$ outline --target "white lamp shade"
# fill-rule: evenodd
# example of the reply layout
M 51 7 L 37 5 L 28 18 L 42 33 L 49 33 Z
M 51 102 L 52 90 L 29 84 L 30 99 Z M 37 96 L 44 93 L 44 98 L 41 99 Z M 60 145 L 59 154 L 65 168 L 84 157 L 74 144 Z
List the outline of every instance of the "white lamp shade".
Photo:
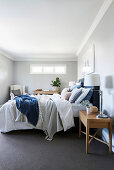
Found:
M 74 85 L 75 85 L 75 81 L 70 81 L 69 84 L 70 87 Z
M 100 75 L 98 74 L 88 74 L 90 75 L 86 75 L 84 81 L 84 86 L 100 86 Z

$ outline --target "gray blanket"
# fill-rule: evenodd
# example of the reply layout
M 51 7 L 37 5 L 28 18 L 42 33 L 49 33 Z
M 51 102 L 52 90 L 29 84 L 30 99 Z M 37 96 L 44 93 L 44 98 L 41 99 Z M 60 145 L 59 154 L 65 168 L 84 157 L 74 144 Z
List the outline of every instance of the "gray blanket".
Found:
M 43 122 L 42 120 L 43 125 L 43 129 L 47 136 L 47 138 L 52 139 L 55 133 L 62 130 L 63 128 L 62 122 L 59 114 L 57 110 L 57 108 L 55 102 L 52 100 L 47 96 L 41 96 L 39 100 L 40 106 L 40 112 L 42 116 Z

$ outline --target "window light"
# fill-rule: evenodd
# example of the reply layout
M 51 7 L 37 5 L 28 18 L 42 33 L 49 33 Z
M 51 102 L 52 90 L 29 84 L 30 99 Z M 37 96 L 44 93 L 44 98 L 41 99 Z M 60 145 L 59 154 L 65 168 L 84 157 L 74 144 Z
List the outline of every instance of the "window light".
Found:
M 56 64 L 31 64 L 30 67 L 30 74 L 66 74 L 66 65 L 58 64 L 54 65 Z

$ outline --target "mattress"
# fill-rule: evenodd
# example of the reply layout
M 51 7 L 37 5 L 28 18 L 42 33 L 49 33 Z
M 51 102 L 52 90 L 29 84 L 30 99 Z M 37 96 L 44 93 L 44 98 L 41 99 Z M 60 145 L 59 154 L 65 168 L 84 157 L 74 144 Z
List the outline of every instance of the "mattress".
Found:
M 103 128 L 102 131 L 102 138 L 105 142 L 109 143 L 109 132 L 107 128 Z M 114 152 L 114 126 L 112 129 L 112 152 Z
M 86 110 L 86 107 L 80 104 L 72 103 L 72 108 L 74 115 L 74 117 L 79 117 L 79 111 L 82 110 Z
M 17 122 L 16 121 L 14 130 L 21 130 L 19 129 L 23 130 L 36 128 L 34 126 L 33 128 L 31 124 L 31 126 L 26 124 L 26 122 Z M 82 110 L 86 110 L 86 107 L 81 105 L 81 104 L 72 103 L 72 107 L 74 115 L 74 117 L 79 117 L 79 111 Z M 39 127 L 35 129 L 42 129 L 40 128 L 41 124 L 39 122 Z

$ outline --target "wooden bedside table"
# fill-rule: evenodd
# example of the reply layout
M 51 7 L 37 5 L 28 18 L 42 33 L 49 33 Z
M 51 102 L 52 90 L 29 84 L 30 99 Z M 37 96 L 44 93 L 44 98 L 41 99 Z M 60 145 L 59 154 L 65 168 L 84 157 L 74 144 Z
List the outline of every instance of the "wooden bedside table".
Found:
M 95 137 L 97 133 L 97 132 L 92 136 L 89 134 L 90 128 L 108 128 L 109 130 L 109 152 L 112 153 L 112 119 L 110 118 L 96 118 L 96 115 L 99 113 L 92 113 L 88 115 L 87 116 L 86 111 L 80 111 L 79 114 L 79 137 L 81 134 L 82 133 L 86 134 L 86 154 L 88 154 L 88 146 L 92 140 L 93 138 L 99 141 L 108 145 L 108 144 L 100 139 L 99 139 Z M 82 131 L 81 130 L 81 122 L 83 123 L 86 128 L 86 133 Z M 89 138 L 89 137 L 91 137 L 90 141 Z

